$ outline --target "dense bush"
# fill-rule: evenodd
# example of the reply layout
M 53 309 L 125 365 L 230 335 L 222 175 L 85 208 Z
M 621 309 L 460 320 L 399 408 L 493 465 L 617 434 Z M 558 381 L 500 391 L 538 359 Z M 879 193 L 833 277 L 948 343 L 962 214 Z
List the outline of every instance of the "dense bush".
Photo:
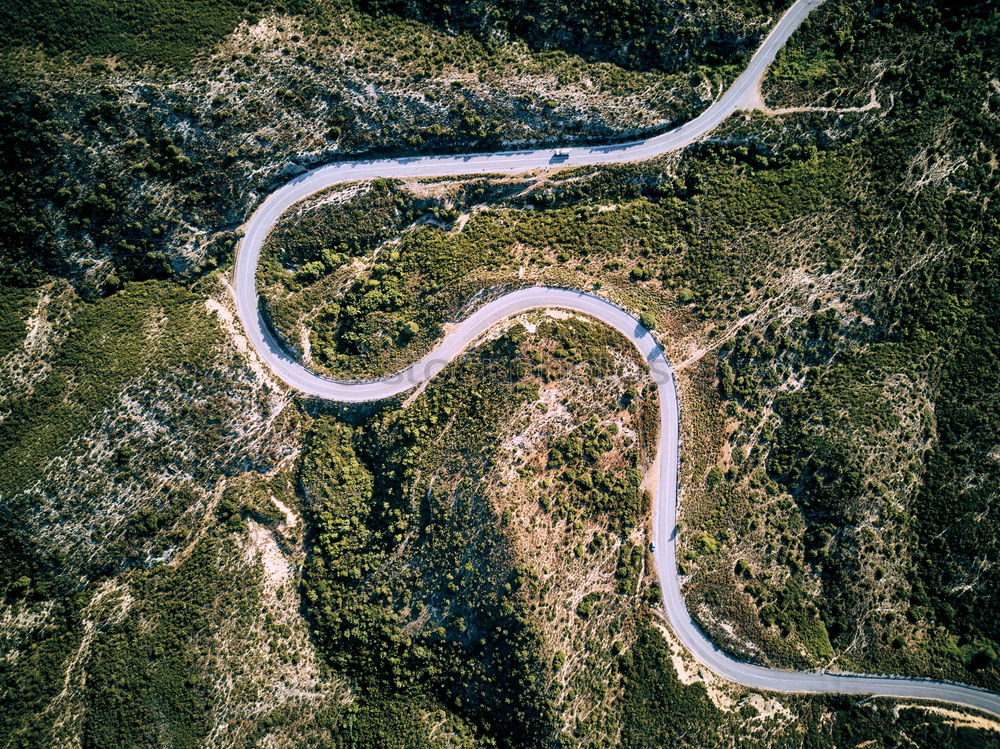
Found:
M 663 323 L 726 333 L 717 385 L 729 415 L 755 428 L 752 449 L 735 448 L 730 467 L 698 467 L 690 492 L 710 494 L 717 506 L 695 519 L 687 565 L 722 565 L 724 574 L 695 579 L 687 590 L 725 613 L 736 583 L 751 617 L 811 664 L 832 656 L 828 632 L 845 662 L 996 684 L 998 579 L 986 561 L 997 557 L 995 436 L 1000 430 L 996 208 L 996 95 L 982 84 L 997 68 L 995 15 L 987 4 L 966 5 L 947 15 L 923 3 L 831 5 L 850 20 L 797 58 L 788 78 L 833 88 L 848 81 L 850 57 L 916 58 L 887 76 L 895 94 L 893 114 L 848 145 L 752 136 L 698 145 L 677 166 L 618 167 L 544 186 L 470 221 L 460 234 L 441 230 L 456 218 L 454 206 L 434 206 L 435 225 L 417 229 L 325 311 L 317 357 L 327 363 L 385 368 L 414 354 L 484 283 L 514 283 L 514 269 L 554 263 L 656 306 Z M 536 365 L 510 333 L 454 365 L 406 410 L 390 407 L 356 428 L 326 414 L 313 421 L 297 472 L 311 534 L 301 593 L 318 643 L 330 664 L 356 682 L 357 701 L 343 714 L 325 715 L 342 745 L 419 745 L 424 733 L 416 717 L 440 709 L 459 716 L 484 743 L 547 745 L 557 728 L 535 618 L 520 595 L 527 577 L 512 561 L 503 517 L 496 517 L 482 494 L 500 426 L 531 391 L 517 386 Z M 6 498 L 28 485 L 129 383 L 150 381 L 166 360 L 188 384 L 209 379 L 199 365 L 217 344 L 197 294 L 166 283 L 130 284 L 129 278 L 172 273 L 158 249 L 159 219 L 126 230 L 112 218 L 135 207 L 109 162 L 64 194 L 54 145 L 64 132 L 55 114 L 24 90 L 5 86 L 4 175 L 5 278 L 22 285 L 0 295 L 0 354 L 15 348 L 44 271 L 60 271 L 65 257 L 40 252 L 58 216 L 110 248 L 121 271 L 108 298 L 73 309 L 66 342 L 48 356 L 51 369 L 27 392 L 1 404 L 0 493 Z M 218 574 L 220 560 L 243 552 L 211 531 L 180 565 L 143 568 L 137 540 L 161 532 L 185 497 L 169 495 L 163 513 L 147 508 L 126 519 L 125 541 L 107 544 L 94 576 L 135 567 L 134 594 L 146 607 L 93 634 L 87 661 L 85 744 L 203 744 L 210 706 L 209 689 L 192 647 L 233 607 L 252 607 L 254 580 L 238 585 Z M 934 411 L 920 421 L 928 450 L 896 544 L 912 556 L 910 600 L 893 602 L 911 625 L 929 625 L 930 643 L 874 642 L 867 654 L 843 652 L 870 599 L 848 595 L 864 560 L 850 538 L 862 521 L 862 497 L 885 473 L 871 471 L 872 444 L 857 439 L 897 418 L 877 388 L 896 375 L 920 382 Z M 0 525 L 0 583 L 6 603 L 54 603 L 47 626 L 0 668 L 0 733 L 25 746 L 38 745 L 68 662 L 81 644 L 83 597 L 63 575 L 60 555 L 40 554 L 23 528 L 26 508 L 7 501 Z M 717 742 L 720 717 L 700 686 L 683 686 L 673 675 L 668 646 L 642 613 L 636 647 L 612 652 L 622 677 L 621 744 L 630 746 Z M 321 282 L 422 213 L 392 185 L 377 183 L 370 198 L 284 234 L 289 288 Z M 892 720 L 872 703 L 838 699 L 796 701 L 809 745 L 988 745 L 982 734 L 904 709 Z M 550 465 L 564 471 L 558 489 L 627 532 L 645 515 L 633 456 L 619 473 L 595 469 L 615 435 L 608 424 L 587 422 L 551 446 Z M 584 29 L 575 9 L 558 46 L 589 45 L 598 56 L 637 66 L 670 66 L 657 42 L 621 49 L 644 7 L 626 6 L 619 18 Z M 752 316 L 783 270 L 803 269 L 830 286 L 829 307 L 767 326 Z M 182 147 L 150 129 L 142 175 L 168 176 L 208 202 L 217 196 Z M 772 522 L 776 506 L 790 507 L 788 525 L 773 528 L 764 574 L 730 554 L 742 541 L 725 524 L 739 510 L 749 524 Z M 602 366 L 602 344 L 570 325 L 551 356 L 563 366 Z M 933 158 L 959 155 L 965 163 L 948 184 L 913 187 L 917 147 Z M 225 4 L 169 47 L 182 58 L 235 18 Z M 646 550 L 628 542 L 615 562 L 619 593 L 634 591 Z M 444 7 L 459 8 L 447 25 L 490 28 L 477 6 L 393 6 L 393 11 L 444 16 Z M 241 532 L 243 505 L 227 494 L 210 517 L 225 532 Z M 531 30 L 500 13 L 495 27 L 527 36 L 548 31 L 556 13 L 546 6 Z M 94 49 L 146 56 L 146 42 L 97 36 Z M 117 104 L 104 95 L 86 115 L 93 127 L 113 127 Z M 576 611 L 585 623 L 599 618 L 606 593 L 586 596 Z M 192 420 L 209 432 L 215 424 L 210 407 L 193 407 Z M 71 29 L 50 48 L 88 50 Z M 853 287 L 832 285 L 849 261 Z M 786 228 L 802 226 L 815 241 L 804 242 Z M 151 339 L 145 331 L 165 318 L 164 332 Z M 96 5 L 80 5 L 81 30 Z M 789 392 L 770 402 L 769 393 L 789 382 Z M 128 467 L 128 450 L 109 458 Z M 685 439 L 686 460 L 699 443 Z M 754 421 L 773 406 L 775 419 Z
M 9 39 L 19 45 L 42 47 L 49 51 L 101 57 L 119 56 L 140 62 L 164 63 L 175 66 L 183 66 L 243 20 L 252 20 L 254 15 L 279 7 L 277 3 L 240 0 L 84 0 L 67 3 L 50 0 L 27 0 L 20 2 L 5 0 L 0 6 L 0 21 Z M 305 0 L 292 0 L 279 6 L 302 12 L 306 6 Z
M 387 411 L 360 433 L 328 416 L 315 421 L 300 466 L 300 480 L 313 531 L 312 547 L 303 577 L 303 594 L 321 647 L 331 663 L 357 681 L 368 705 L 381 712 L 391 699 L 426 700 L 450 706 L 486 735 L 506 746 L 537 746 L 554 731 L 551 700 L 542 685 L 543 665 L 538 658 L 538 636 L 517 593 L 523 581 L 489 507 L 473 488 L 487 467 L 500 420 L 515 398 L 510 342 L 500 341 L 455 364 L 405 411 Z M 458 501 L 419 478 L 436 472 L 455 482 Z M 448 421 L 453 424 L 443 445 L 429 426 Z M 430 619 L 420 627 L 406 624 L 423 611 Z M 427 497 L 414 507 L 412 496 Z
M 26 320 L 32 304 L 35 300 L 37 295 L 31 290 L 18 287 L 0 286 L 0 358 L 21 344 L 26 332 Z
M 748 30 L 748 18 L 761 21 L 783 4 L 780 0 L 757 0 L 720 4 L 712 2 L 681 3 L 670 0 L 634 0 L 609 6 L 601 2 L 578 2 L 569 6 L 546 0 L 521 0 L 511 3 L 503 3 L 463 0 L 360 0 L 360 7 L 371 13 L 394 13 L 460 31 L 470 31 L 488 39 L 494 34 L 510 34 L 521 38 L 537 49 L 559 50 L 632 68 L 674 70 L 690 65 L 691 61 L 711 65 L 739 63 L 757 42 L 759 30 Z
M 53 221 L 41 207 L 51 202 L 59 190 L 59 182 L 55 175 L 60 163 L 56 144 L 59 128 L 57 123 L 50 121 L 51 111 L 41 104 L 38 97 L 0 72 L 0 115 L 7 124 L 0 132 L 0 157 L 6 166 L 0 173 L 0 227 L 5 238 L 0 258 L 0 272 L 7 283 L 33 284 L 41 282 L 43 270 L 53 271 L 54 260 L 45 249 L 53 237 Z
M 630 652 L 619 657 L 619 668 L 624 678 L 624 703 L 621 745 L 627 747 L 673 746 L 687 745 L 711 745 L 714 708 L 701 684 L 682 685 L 670 664 L 670 650 L 661 633 L 646 622 L 640 622 L 638 639 Z M 664 711 L 670 714 L 670 720 L 664 720 Z

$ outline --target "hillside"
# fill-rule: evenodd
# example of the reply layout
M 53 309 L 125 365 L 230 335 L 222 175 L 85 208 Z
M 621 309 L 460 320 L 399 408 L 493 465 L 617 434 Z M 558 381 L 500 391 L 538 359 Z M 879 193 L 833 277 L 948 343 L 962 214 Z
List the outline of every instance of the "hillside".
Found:
M 529 312 L 504 324 L 416 393 L 377 404 L 342 406 L 295 395 L 259 364 L 234 318 L 228 284 L 239 225 L 269 191 L 312 164 L 357 154 L 404 154 L 622 138 L 689 118 L 731 81 L 778 9 L 767 3 L 638 1 L 613 12 L 593 5 L 398 2 L 249 4 L 106 3 L 92 0 L 67 9 L 40 0 L 0 9 L 18 41 L 0 56 L 4 115 L 0 269 L 0 735 L 3 746 L 915 746 L 998 747 L 997 722 L 954 708 L 870 699 L 782 696 L 734 687 L 695 665 L 666 626 L 651 558 L 646 473 L 655 450 L 656 403 L 646 369 L 623 338 L 586 318 L 556 311 Z M 631 165 L 497 177 L 358 182 L 312 196 L 281 218 L 258 271 L 267 319 L 292 353 L 322 373 L 355 379 L 393 372 L 427 351 L 452 322 L 503 291 L 536 282 L 592 290 L 639 314 L 657 330 L 677 371 L 682 403 L 681 564 L 689 610 L 716 641 L 746 660 L 788 668 L 834 668 L 950 679 L 1000 692 L 997 481 L 1000 474 L 998 144 L 997 12 L 974 2 L 944 14 L 924 4 L 828 3 L 792 39 L 763 87 L 764 110 L 741 114 L 685 152 Z

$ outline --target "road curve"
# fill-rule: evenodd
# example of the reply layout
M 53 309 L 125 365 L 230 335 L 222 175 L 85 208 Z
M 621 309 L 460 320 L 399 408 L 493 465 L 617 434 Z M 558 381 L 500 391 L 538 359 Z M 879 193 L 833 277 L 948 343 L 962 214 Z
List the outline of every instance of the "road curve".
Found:
M 251 216 L 239 247 L 234 274 L 233 292 L 239 317 L 257 355 L 289 386 L 315 397 L 344 402 L 370 401 L 397 395 L 433 378 L 443 367 L 499 321 L 530 309 L 559 307 L 589 315 L 619 330 L 635 347 L 647 363 L 657 387 L 660 405 L 659 480 L 653 495 L 653 531 L 656 548 L 655 559 L 665 608 L 671 627 L 695 659 L 724 678 L 751 688 L 790 693 L 856 694 L 950 702 L 1000 717 L 1000 695 L 957 684 L 907 678 L 821 672 L 798 672 L 766 668 L 740 661 L 722 651 L 708 638 L 688 613 L 681 592 L 676 563 L 677 470 L 679 465 L 678 406 L 673 372 L 661 346 L 633 315 L 593 294 L 548 287 L 531 287 L 514 291 L 481 307 L 455 327 L 429 354 L 399 373 L 369 382 L 337 382 L 312 372 L 288 355 L 271 333 L 260 312 L 256 286 L 256 270 L 262 245 L 270 229 L 284 212 L 300 199 L 333 185 L 363 179 L 443 176 L 460 174 L 515 173 L 561 165 L 577 166 L 642 160 L 681 148 L 711 131 L 734 111 L 754 105 L 762 74 L 794 30 L 822 0 L 797 0 L 772 29 L 742 74 L 722 96 L 695 119 L 670 132 L 629 144 L 569 148 L 569 159 L 559 160 L 554 149 L 448 156 L 411 157 L 330 164 L 304 174 L 271 194 Z

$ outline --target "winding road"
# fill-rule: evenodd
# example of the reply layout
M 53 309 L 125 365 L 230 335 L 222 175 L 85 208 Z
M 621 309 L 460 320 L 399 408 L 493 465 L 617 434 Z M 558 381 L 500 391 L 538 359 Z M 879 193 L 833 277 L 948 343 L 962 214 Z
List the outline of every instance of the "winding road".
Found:
M 653 496 L 653 530 L 656 547 L 655 558 L 667 617 L 676 635 L 696 660 L 724 678 L 751 688 L 790 693 L 855 694 L 948 702 L 1000 716 L 1000 695 L 957 684 L 909 678 L 823 672 L 798 672 L 766 668 L 740 661 L 722 651 L 706 636 L 687 611 L 681 591 L 676 562 L 677 475 L 679 462 L 678 405 L 674 376 L 662 347 L 634 316 L 608 301 L 587 293 L 558 288 L 532 287 L 514 291 L 485 305 L 454 327 L 429 354 L 403 371 L 377 381 L 340 383 L 313 373 L 288 355 L 271 333 L 260 312 L 256 283 L 256 269 L 264 240 L 280 216 L 298 200 L 335 184 L 374 178 L 408 178 L 493 173 L 518 173 L 555 167 L 603 164 L 642 160 L 684 147 L 712 130 L 734 111 L 756 107 L 759 101 L 759 84 L 767 67 L 795 29 L 822 0 L 797 0 L 776 24 L 733 85 L 698 117 L 670 132 L 629 144 L 568 148 L 569 158 L 558 156 L 555 149 L 355 161 L 326 165 L 300 176 L 271 194 L 257 209 L 245 227 L 236 262 L 233 289 L 238 314 L 255 352 L 284 383 L 309 395 L 342 402 L 372 401 L 399 394 L 427 381 L 491 327 L 512 315 L 537 308 L 562 308 L 589 315 L 617 329 L 631 341 L 648 365 L 659 394 L 660 424 L 658 455 L 659 480 Z

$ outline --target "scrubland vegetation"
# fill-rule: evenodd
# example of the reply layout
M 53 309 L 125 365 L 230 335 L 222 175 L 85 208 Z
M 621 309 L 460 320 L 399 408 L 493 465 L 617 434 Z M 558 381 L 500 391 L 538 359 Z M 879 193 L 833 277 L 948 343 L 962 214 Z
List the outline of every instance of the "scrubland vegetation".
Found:
M 262 14 L 282 9 L 284 4 L 238 0 L 183 2 L 176 0 L 154 0 L 150 3 L 131 0 L 92 0 L 56 5 L 45 0 L 28 0 L 20 3 L 7 2 L 0 6 L 0 19 L 11 40 L 19 46 L 37 46 L 51 54 L 65 54 L 78 59 L 89 57 L 119 57 L 139 63 L 165 64 L 174 67 L 185 67 L 205 49 L 229 33 L 241 22 L 251 22 Z M 294 1 L 287 7 L 293 12 L 303 12 L 309 6 Z
M 307 403 L 292 406 L 236 358 L 211 317 L 191 314 L 204 304 L 199 295 L 146 283 L 70 311 L 65 337 L 46 358 L 57 372 L 84 340 L 107 339 L 100 327 L 140 329 L 147 367 L 124 379 L 107 379 L 104 400 L 70 401 L 89 416 L 82 441 L 69 433 L 51 443 L 45 475 L 55 497 L 74 498 L 73 513 L 42 530 L 35 520 L 40 505 L 25 503 L 5 526 L 4 558 L 5 643 L 22 657 L 4 663 L 3 721 L 10 746 L 33 746 L 77 735 L 82 742 L 145 745 L 167 738 L 173 747 L 275 741 L 288 745 L 424 745 L 430 736 L 439 741 L 535 745 L 557 735 L 567 744 L 643 746 L 693 736 L 701 746 L 725 744 L 735 734 L 749 746 L 807 729 L 819 735 L 887 736 L 933 731 L 957 743 L 976 740 L 976 732 L 926 720 L 897 724 L 876 709 L 793 702 L 794 716 L 743 725 L 759 708 L 720 712 L 701 685 L 680 683 L 649 607 L 656 591 L 645 558 L 642 522 L 647 511 L 634 485 L 621 502 L 608 507 L 602 484 L 648 462 L 652 403 L 643 398 L 645 372 L 607 331 L 580 321 L 540 320 L 517 326 L 448 369 L 412 405 L 334 414 Z M 110 482 L 119 482 L 138 503 L 117 546 L 64 544 L 64 556 L 43 553 L 51 530 L 79 540 L 79 523 L 107 517 Z M 98 357 L 78 358 L 72 377 L 86 393 L 94 376 L 136 356 L 133 342 L 124 339 Z M 213 383 L 211 418 L 219 420 L 217 440 L 190 402 L 162 391 L 173 381 L 190 391 Z M 159 327 L 142 327 L 128 317 L 139 309 L 155 310 Z M 526 538 L 551 533 L 543 563 Z M 115 430 L 121 409 L 132 413 L 127 430 Z M 22 455 L 35 440 L 28 436 L 12 448 Z M 581 573 L 603 558 L 599 577 Z M 194 357 L 182 346 L 211 344 Z M 82 472 L 77 457 L 99 456 Z M 170 509 L 181 494 L 189 506 Z
M 59 6 L 43 2 L 0 5 L 12 42 L 0 55 L 0 111 L 8 125 L 0 136 L 0 151 L 6 164 L 0 226 L 7 237 L 2 273 L 30 283 L 50 271 L 68 277 L 88 296 L 111 292 L 127 281 L 169 277 L 189 281 L 231 258 L 235 231 L 264 193 L 311 165 L 352 154 L 476 150 L 566 138 L 613 138 L 684 119 L 707 102 L 728 73 L 690 61 L 669 72 L 637 70 L 607 62 L 589 62 L 560 48 L 534 51 L 525 44 L 450 34 L 394 16 L 376 17 L 347 3 L 215 4 L 209 9 L 172 2 L 119 4 L 91 0 Z
M 4 660 L 0 670 L 1 732 L 9 746 L 37 746 L 76 740 L 88 745 L 146 745 L 167 735 L 174 746 L 201 746 L 225 715 L 232 737 L 269 734 L 269 715 L 310 708 L 321 723 L 324 710 L 337 708 L 346 693 L 341 682 L 323 676 L 300 617 L 280 606 L 249 551 L 242 516 L 276 524 L 268 496 L 242 491 L 234 524 L 227 487 L 237 479 L 277 465 L 296 442 L 296 419 L 284 394 L 249 370 L 208 309 L 204 295 L 163 281 L 132 284 L 106 299 L 88 303 L 77 299 L 61 280 L 43 286 L 21 324 L 34 332 L 0 360 L 2 404 L 2 589 Z M 307 733 L 314 719 L 283 717 L 280 725 Z M 280 582 L 290 600 L 297 592 L 291 579 Z M 234 637 L 244 643 L 229 651 Z
M 990 69 L 977 35 L 988 27 L 975 6 L 951 29 L 915 7 L 904 7 L 889 27 L 855 50 L 863 61 L 896 46 L 921 62 L 878 84 L 899 111 L 890 118 L 874 109 L 829 134 L 777 133 L 774 121 L 750 116 L 717 139 L 658 163 L 494 183 L 493 195 L 478 182 L 397 185 L 396 220 L 409 221 L 395 240 L 372 235 L 352 265 L 330 268 L 315 284 L 321 295 L 288 283 L 299 272 L 280 233 L 272 237 L 268 300 L 290 341 L 309 341 L 310 363 L 336 375 L 356 377 L 391 371 L 424 352 L 439 335 L 442 323 L 463 316 L 476 291 L 543 282 L 592 289 L 662 320 L 674 358 L 686 368 L 688 410 L 686 558 L 691 603 L 717 637 L 745 656 L 790 666 L 838 664 L 860 669 L 931 674 L 996 688 L 998 632 L 988 620 L 998 588 L 987 570 L 997 540 L 989 509 L 995 446 L 968 436 L 991 433 L 994 283 L 980 272 L 992 262 L 994 208 L 987 197 L 998 179 L 986 156 L 995 143 L 995 93 L 976 75 L 950 80 L 937 100 L 918 95 L 958 54 L 969 72 Z M 826 44 L 813 33 L 787 59 Z M 322 225 L 340 209 L 318 207 L 311 220 Z M 811 86 L 785 58 L 779 71 Z M 954 47 L 941 40 L 950 33 L 968 35 Z M 854 79 L 843 81 L 843 97 L 849 102 Z M 713 625 L 737 622 L 736 633 Z
M 361 7 L 376 15 L 392 14 L 418 19 L 449 30 L 469 32 L 484 40 L 513 36 L 524 40 L 535 49 L 562 49 L 590 59 L 610 62 L 632 69 L 684 70 L 694 62 L 707 65 L 737 65 L 747 59 L 773 18 L 788 3 L 765 0 L 758 2 L 672 2 L 668 0 L 639 0 L 617 4 L 610 8 L 599 3 L 583 2 L 567 6 L 544 0 L 521 1 L 508 3 L 437 0 L 362 0 Z
M 411 399 L 348 408 L 293 397 L 248 359 L 215 267 L 229 265 L 240 222 L 263 193 L 304 166 L 350 153 L 486 147 L 552 137 L 602 137 L 687 116 L 731 76 L 778 7 L 637 2 L 605 15 L 588 6 L 413 3 L 311 6 L 76 3 L 58 18 L 44 2 L 2 8 L 15 43 L 2 54 L 3 95 L 0 326 L 0 727 L 5 746 L 894 746 L 995 747 L 998 735 L 985 721 L 873 700 L 792 698 L 750 693 L 698 674 L 664 627 L 649 555 L 643 475 L 651 459 L 656 413 L 645 369 L 618 337 L 586 320 L 531 313 L 490 336 Z M 779 59 L 765 92 L 770 106 L 858 106 L 874 91 L 880 106 L 860 114 L 741 115 L 697 148 L 647 164 L 515 178 L 366 183 L 315 196 L 287 216 L 270 239 L 260 271 L 268 316 L 289 347 L 320 371 L 356 378 L 392 371 L 426 351 L 446 325 L 495 293 L 532 282 L 596 290 L 654 323 L 679 372 L 683 421 L 681 567 L 690 609 L 716 640 L 747 659 L 790 667 L 827 667 L 939 676 L 998 690 L 997 471 L 997 170 L 996 13 L 974 3 L 945 14 L 925 5 L 826 4 Z
M 703 316 L 729 305 L 737 290 L 749 290 L 750 278 L 732 280 L 745 263 L 774 257 L 768 238 L 790 220 L 827 208 L 843 189 L 837 178 L 846 171 L 846 160 L 833 154 L 809 158 L 809 151 L 790 149 L 792 156 L 771 157 L 772 168 L 746 177 L 717 162 L 740 163 L 732 152 L 708 148 L 706 167 L 680 176 L 675 158 L 634 169 L 582 170 L 569 182 L 526 184 L 519 178 L 487 188 L 479 183 L 436 184 L 436 197 L 425 196 L 428 185 L 395 186 L 395 200 L 380 199 L 387 186 L 360 186 L 345 206 L 353 213 L 368 212 L 365 224 L 353 223 L 351 250 L 300 240 L 301 231 L 317 227 L 315 236 L 331 236 L 340 222 L 341 207 L 319 201 L 305 207 L 271 236 L 260 272 L 266 307 L 283 337 L 298 347 L 308 327 L 312 362 L 336 374 L 352 376 L 390 372 L 428 348 L 439 335 L 441 323 L 454 318 L 482 290 L 545 280 L 591 288 L 594 283 L 607 284 L 605 291 L 636 307 L 641 304 L 683 306 L 698 298 L 706 300 Z M 410 220 L 400 237 L 386 242 L 384 226 Z M 733 242 L 751 214 L 758 215 L 750 233 Z M 477 207 L 494 196 L 489 211 Z M 344 264 L 360 251 L 359 261 Z M 370 232 L 360 243 L 358 231 Z

